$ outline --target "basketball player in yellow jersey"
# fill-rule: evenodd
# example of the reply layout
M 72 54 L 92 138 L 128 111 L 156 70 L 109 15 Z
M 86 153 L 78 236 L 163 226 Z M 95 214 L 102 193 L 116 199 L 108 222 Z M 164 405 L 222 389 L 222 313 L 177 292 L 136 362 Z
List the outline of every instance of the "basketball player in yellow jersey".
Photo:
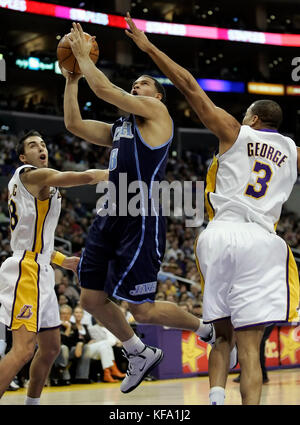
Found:
M 211 404 L 224 404 L 229 355 L 233 342 L 233 329 L 237 341 L 239 362 L 241 367 L 240 390 L 243 404 L 260 404 L 262 377 L 259 356 L 259 348 L 265 324 L 298 320 L 299 288 L 299 279 L 297 267 L 291 251 L 284 241 L 276 235 L 275 228 L 280 216 L 283 203 L 288 199 L 300 169 L 300 150 L 291 139 L 278 133 L 282 117 L 281 106 L 270 100 L 260 100 L 250 106 L 241 125 L 235 118 L 212 102 L 190 73 L 172 60 L 150 42 L 142 31 L 138 30 L 128 14 L 126 20 L 130 29 L 125 32 L 140 49 L 147 53 L 161 70 L 183 94 L 205 126 L 219 138 L 219 153 L 214 158 L 207 175 L 206 204 L 210 220 L 206 229 L 200 234 L 196 246 L 196 256 L 204 282 L 203 322 L 214 323 L 217 339 L 209 357 L 210 399 Z
M 101 180 L 106 180 L 108 175 L 107 170 L 88 170 L 84 172 L 61 172 L 48 168 L 48 150 L 42 137 L 37 131 L 30 131 L 19 141 L 17 148 L 20 160 L 24 164 L 16 170 L 8 185 L 9 193 L 9 208 L 11 219 L 11 247 L 14 255 L 7 259 L 0 268 L 0 320 L 12 330 L 13 340 L 12 348 L 0 363 L 0 398 L 19 370 L 32 358 L 37 343 L 38 347 L 30 367 L 30 379 L 25 404 L 39 404 L 40 395 L 51 367 L 60 350 L 60 320 L 56 295 L 54 289 L 54 272 L 50 262 L 55 263 L 75 272 L 79 261 L 78 257 L 67 257 L 54 250 L 54 235 L 61 208 L 61 197 L 57 187 L 67 187 L 97 183 Z

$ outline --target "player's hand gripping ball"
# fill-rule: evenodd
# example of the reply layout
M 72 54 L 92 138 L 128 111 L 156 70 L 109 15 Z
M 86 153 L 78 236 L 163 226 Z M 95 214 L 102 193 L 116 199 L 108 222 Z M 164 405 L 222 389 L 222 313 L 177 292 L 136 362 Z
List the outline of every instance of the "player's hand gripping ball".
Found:
M 61 66 L 68 71 L 72 73 L 81 73 L 78 63 L 74 55 L 70 46 L 68 36 L 72 35 L 69 33 L 62 38 L 59 42 L 57 48 L 57 55 L 58 61 Z M 95 64 L 98 60 L 99 54 L 99 48 L 96 40 L 93 40 L 90 52 L 90 57 Z M 84 33 L 86 39 L 92 38 L 88 33 Z

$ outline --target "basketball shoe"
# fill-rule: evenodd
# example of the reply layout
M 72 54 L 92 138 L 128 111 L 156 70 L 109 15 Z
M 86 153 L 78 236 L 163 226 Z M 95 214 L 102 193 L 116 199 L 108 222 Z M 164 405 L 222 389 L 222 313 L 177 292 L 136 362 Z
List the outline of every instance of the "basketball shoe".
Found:
M 163 358 L 163 350 L 146 345 L 141 353 L 137 354 L 133 354 L 127 353 L 125 349 L 123 349 L 123 355 L 127 358 L 128 362 L 128 368 L 126 374 L 126 376 L 122 382 L 120 388 L 123 393 L 128 393 L 135 389 L 156 365 L 160 363 Z

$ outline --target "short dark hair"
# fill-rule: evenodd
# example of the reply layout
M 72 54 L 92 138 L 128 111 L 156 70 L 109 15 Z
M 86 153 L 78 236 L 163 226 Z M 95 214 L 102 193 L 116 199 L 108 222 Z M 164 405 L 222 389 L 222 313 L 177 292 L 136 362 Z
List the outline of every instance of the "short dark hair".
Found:
M 26 139 L 33 136 L 37 136 L 42 138 L 43 140 L 43 136 L 37 131 L 35 130 L 31 130 L 29 131 L 21 137 L 17 143 L 16 148 L 17 155 L 19 156 L 24 154 L 24 143 Z
M 251 112 L 259 117 L 259 118 L 266 126 L 271 127 L 277 129 L 279 128 L 282 121 L 282 110 L 279 104 L 272 100 L 259 100 L 255 102 L 251 108 Z
M 146 77 L 147 77 L 153 80 L 155 84 L 156 90 L 157 88 L 158 93 L 162 94 L 162 98 L 161 100 L 165 105 L 166 101 L 166 91 L 162 84 L 155 78 L 149 75 L 145 74 L 142 75 Z

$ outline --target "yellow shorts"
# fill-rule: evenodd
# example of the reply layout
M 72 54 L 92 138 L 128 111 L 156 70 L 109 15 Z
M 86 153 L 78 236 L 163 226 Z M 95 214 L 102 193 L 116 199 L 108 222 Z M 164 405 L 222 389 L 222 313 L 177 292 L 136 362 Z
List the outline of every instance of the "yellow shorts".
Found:
M 54 328 L 60 326 L 60 321 L 58 303 L 54 288 L 55 284 L 54 271 L 50 263 L 50 254 L 39 254 L 28 251 L 14 253 L 13 256 L 4 261 L 0 269 L 0 321 L 13 330 L 25 325 L 28 330 L 36 333 L 40 330 Z

